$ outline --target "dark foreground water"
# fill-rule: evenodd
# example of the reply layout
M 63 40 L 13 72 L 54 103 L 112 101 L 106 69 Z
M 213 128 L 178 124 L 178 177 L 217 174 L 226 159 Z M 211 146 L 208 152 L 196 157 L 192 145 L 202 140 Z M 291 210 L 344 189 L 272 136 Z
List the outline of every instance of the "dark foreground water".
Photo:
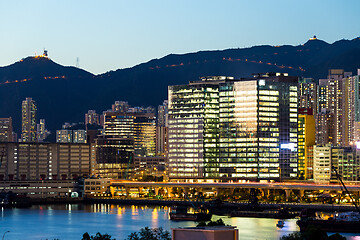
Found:
M 197 224 L 191 221 L 179 222 L 170 221 L 168 218 L 169 207 L 137 206 L 125 206 L 106 204 L 94 204 L 90 205 L 74 204 L 56 205 L 37 206 L 27 209 L 2 209 L 0 221 L 0 239 L 2 239 L 4 233 L 7 231 L 4 239 L 9 240 L 18 240 L 22 239 L 33 240 L 57 239 L 64 240 L 81 240 L 83 233 L 88 232 L 93 236 L 96 232 L 107 233 L 118 240 L 126 239 L 131 232 L 138 231 L 143 227 L 162 227 L 171 232 L 171 228 L 182 227 L 192 227 Z M 284 228 L 280 229 L 276 227 L 277 219 L 245 218 L 233 218 L 213 216 L 212 220 L 216 220 L 222 218 L 226 224 L 236 226 L 239 230 L 240 240 L 252 240 L 256 239 L 261 240 L 277 240 L 282 236 L 298 230 L 296 223 L 296 219 L 287 220 Z M 360 240 L 360 236 L 348 236 L 348 239 L 356 240 Z

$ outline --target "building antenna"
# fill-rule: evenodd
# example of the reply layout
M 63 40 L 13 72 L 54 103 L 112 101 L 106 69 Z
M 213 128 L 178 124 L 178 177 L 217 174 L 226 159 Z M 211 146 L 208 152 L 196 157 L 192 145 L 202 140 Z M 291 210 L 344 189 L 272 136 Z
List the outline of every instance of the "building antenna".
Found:
M 80 67 L 79 62 L 79 57 L 77 57 L 76 62 L 76 68 L 79 68 Z

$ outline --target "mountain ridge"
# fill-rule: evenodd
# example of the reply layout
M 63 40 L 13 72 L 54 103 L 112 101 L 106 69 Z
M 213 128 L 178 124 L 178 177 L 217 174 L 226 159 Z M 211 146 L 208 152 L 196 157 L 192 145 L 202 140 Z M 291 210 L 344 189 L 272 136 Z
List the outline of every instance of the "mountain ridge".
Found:
M 84 121 L 84 114 L 90 109 L 94 109 L 99 113 L 111 107 L 112 103 L 117 100 L 128 101 L 131 106 L 158 106 L 167 96 L 167 85 L 173 85 L 186 84 L 201 77 L 217 75 L 234 76 L 235 78 L 248 77 L 255 73 L 274 72 L 286 72 L 292 75 L 303 77 L 311 77 L 315 79 L 326 78 L 329 68 L 341 68 L 355 73 L 356 69 L 360 67 L 360 37 L 350 40 L 340 40 L 330 44 L 318 39 L 309 40 L 303 44 L 295 46 L 289 45 L 275 46 L 265 45 L 255 46 L 248 48 L 236 48 L 221 50 L 208 50 L 182 54 L 169 54 L 161 58 L 153 59 L 129 68 L 119 69 L 96 75 L 79 68 L 57 64 L 48 58 L 34 57 L 25 58 L 13 64 L 0 68 L 0 117 L 13 117 L 14 128 L 19 134 L 21 121 L 21 102 L 27 97 L 31 97 L 37 102 L 39 117 L 46 119 L 48 129 L 52 131 L 59 129 L 64 122 L 77 122 Z

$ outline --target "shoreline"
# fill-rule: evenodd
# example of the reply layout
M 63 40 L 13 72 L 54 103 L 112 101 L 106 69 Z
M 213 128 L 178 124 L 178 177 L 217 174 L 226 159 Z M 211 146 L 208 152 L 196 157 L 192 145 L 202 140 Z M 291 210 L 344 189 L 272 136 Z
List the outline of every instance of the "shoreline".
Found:
M 33 198 L 30 202 L 34 205 L 63 204 L 107 204 L 130 205 L 140 205 L 163 206 L 169 206 L 178 205 L 192 207 L 193 205 L 198 206 L 203 205 L 207 208 L 213 208 L 217 210 L 221 210 L 225 213 L 227 212 L 229 213 L 234 210 L 241 211 L 249 211 L 249 203 L 241 202 L 243 203 L 229 202 L 225 202 L 215 203 L 207 201 L 207 202 L 194 201 L 182 200 L 168 200 L 146 199 L 124 199 L 102 198 Z M 334 212 L 356 211 L 356 208 L 352 205 L 326 204 L 319 204 L 291 203 L 259 203 L 259 207 L 256 209 L 267 210 L 278 210 L 281 208 L 285 208 L 291 211 L 299 212 L 305 208 L 310 209 L 317 211 Z
M 134 199 L 105 199 L 85 198 L 83 203 L 95 203 L 131 205 L 149 205 L 168 206 L 179 205 L 191 207 L 193 203 L 196 207 L 197 206 L 203 205 L 208 208 L 211 207 L 211 203 L 207 202 L 193 201 L 191 202 L 183 200 L 156 200 Z M 311 209 L 316 211 L 339 212 L 352 211 L 356 211 L 355 207 L 351 205 L 324 204 L 309 204 L 287 203 L 259 203 L 260 208 L 263 210 L 277 210 L 284 207 L 292 211 L 300 211 L 306 208 Z M 239 203 L 227 202 L 223 202 L 218 205 L 212 207 L 214 207 L 226 210 L 236 210 L 245 211 L 249 207 L 249 203 Z

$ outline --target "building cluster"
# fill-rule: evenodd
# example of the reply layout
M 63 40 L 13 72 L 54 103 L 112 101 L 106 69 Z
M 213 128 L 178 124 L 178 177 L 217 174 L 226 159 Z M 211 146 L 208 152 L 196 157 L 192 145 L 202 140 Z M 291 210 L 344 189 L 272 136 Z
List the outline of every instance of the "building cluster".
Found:
M 236 79 L 232 77 L 216 76 L 202 78 L 184 85 L 168 86 L 168 99 L 156 110 L 152 107 L 131 107 L 128 102 L 116 101 L 109 110 L 99 114 L 94 110 L 89 110 L 85 115 L 84 123 L 78 124 L 64 124 L 62 129 L 56 131 L 56 143 L 42 142 L 48 134 L 44 118 L 37 123 L 37 109 L 35 101 L 29 98 L 22 102 L 22 132 L 20 141 L 16 141 L 11 118 L 0 118 L 0 147 L 2 162 L 0 169 L 0 179 L 6 181 L 57 180 L 71 180 L 86 176 L 103 178 L 147 180 L 151 177 L 170 181 L 193 182 L 284 181 L 295 179 L 323 182 L 336 181 L 335 168 L 346 181 L 360 181 L 360 149 L 360 69 L 356 76 L 339 69 L 331 69 L 327 79 L 320 79 L 318 84 L 313 79 L 292 77 L 284 73 L 257 74 L 250 78 Z
M 331 69 L 327 79 L 320 79 L 318 84 L 312 79 L 291 77 L 284 74 L 266 74 L 244 79 L 235 79 L 231 77 L 207 77 L 189 84 L 169 87 L 168 146 L 169 179 L 180 181 L 215 181 L 270 180 L 281 181 L 293 179 L 300 179 L 321 182 L 337 181 L 334 169 L 347 181 L 359 181 L 360 113 L 359 79 L 360 71 L 355 76 L 340 69 Z
M 148 176 L 158 176 L 164 178 L 166 158 L 166 143 L 155 140 L 162 139 L 166 141 L 165 131 L 166 108 L 160 106 L 161 111 L 159 115 L 162 122 L 157 123 L 155 109 L 151 107 L 130 107 L 127 102 L 117 101 L 112 105 L 112 109 L 105 111 L 99 116 L 95 110 L 89 110 L 85 115 L 85 123 L 71 124 L 66 122 L 60 130 L 56 130 L 56 143 L 42 142 L 36 136 L 35 126 L 37 113 L 36 102 L 29 97 L 22 104 L 22 137 L 20 141 L 14 140 L 13 135 L 11 118 L 0 119 L 0 150 L 2 166 L 0 164 L 0 179 L 6 181 L 70 180 L 82 177 L 96 177 L 118 179 L 144 179 Z M 44 119 L 39 122 L 44 124 Z
M 303 79 L 299 81 L 299 145 L 298 168 L 300 176 L 306 179 L 312 179 L 316 182 L 328 182 L 336 179 L 335 170 L 339 171 L 344 180 L 351 181 L 359 181 L 360 173 L 355 169 L 359 167 L 360 115 L 360 109 L 359 80 L 360 70 L 358 70 L 357 75 L 353 76 L 351 72 L 345 72 L 341 69 L 330 69 L 327 79 L 320 79 L 317 85 L 313 79 Z
M 45 125 L 45 119 L 40 119 L 38 123 L 37 118 L 37 106 L 35 101 L 31 98 L 26 98 L 22 103 L 22 132 L 20 141 L 23 142 L 41 142 L 51 133 L 46 130 Z

